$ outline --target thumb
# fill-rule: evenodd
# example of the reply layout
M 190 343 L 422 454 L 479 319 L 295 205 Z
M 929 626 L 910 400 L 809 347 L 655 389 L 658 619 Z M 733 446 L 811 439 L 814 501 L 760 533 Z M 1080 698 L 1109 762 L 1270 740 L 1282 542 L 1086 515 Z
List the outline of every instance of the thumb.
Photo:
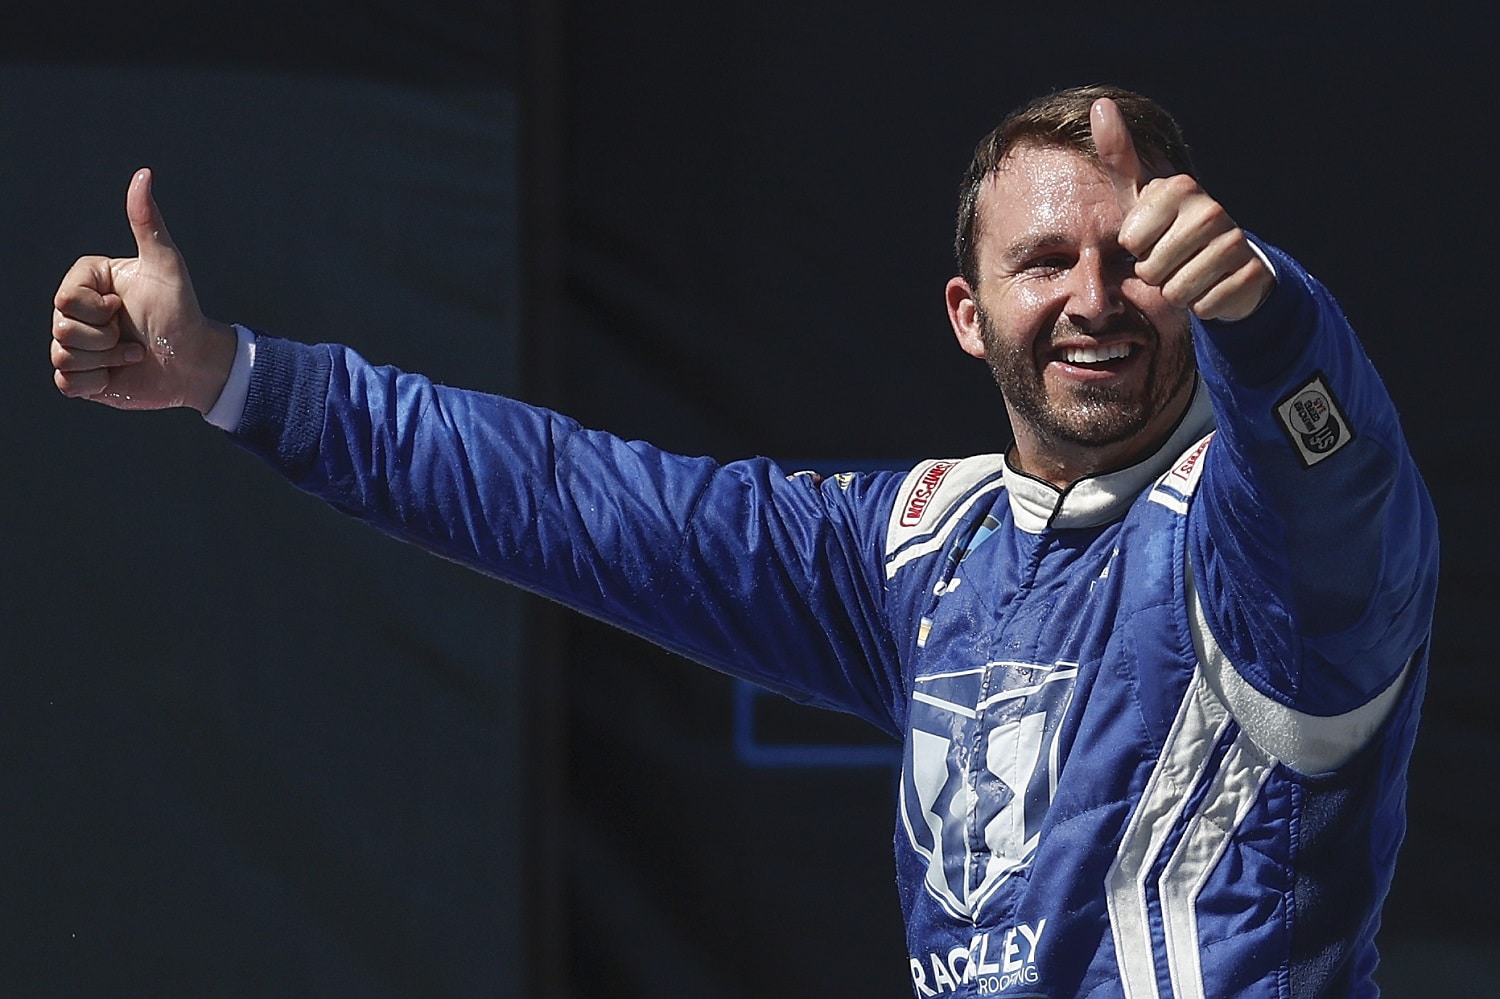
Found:
M 1114 187 L 1123 214 L 1127 214 L 1135 204 L 1140 191 L 1150 179 L 1141 161 L 1123 115 L 1118 106 L 1111 98 L 1101 98 L 1092 105 L 1090 115 L 1091 134 L 1102 168 Z
M 127 216 L 136 241 L 139 256 L 144 263 L 169 266 L 177 261 L 177 252 L 151 191 L 152 174 L 149 168 L 137 170 L 130 183 L 127 194 Z

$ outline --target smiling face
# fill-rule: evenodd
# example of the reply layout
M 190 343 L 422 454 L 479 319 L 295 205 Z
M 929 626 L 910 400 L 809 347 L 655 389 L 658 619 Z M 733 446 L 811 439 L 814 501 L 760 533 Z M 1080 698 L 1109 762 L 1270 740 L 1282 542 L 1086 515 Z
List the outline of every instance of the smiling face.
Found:
M 962 348 L 988 362 L 1001 389 L 1016 438 L 1015 458 L 1022 470 L 1063 487 L 1080 476 L 1122 468 L 1142 458 L 1168 435 L 1190 401 L 1195 373 L 1188 312 L 1168 306 L 1158 291 L 1133 275 L 1133 259 L 1116 243 L 1122 215 L 1115 190 L 1096 163 L 1077 151 L 1028 144 L 1011 151 L 978 192 L 977 288 L 956 277 L 947 286 L 950 317 Z

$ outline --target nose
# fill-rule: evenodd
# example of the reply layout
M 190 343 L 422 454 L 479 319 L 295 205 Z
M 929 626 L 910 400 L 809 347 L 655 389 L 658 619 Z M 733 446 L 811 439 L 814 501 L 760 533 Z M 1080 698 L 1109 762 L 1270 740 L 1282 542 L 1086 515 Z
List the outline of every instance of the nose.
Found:
M 1125 310 L 1119 275 L 1111 274 L 1098 254 L 1083 254 L 1069 272 L 1068 298 L 1064 308 L 1067 316 L 1083 329 L 1091 331 L 1101 330 Z

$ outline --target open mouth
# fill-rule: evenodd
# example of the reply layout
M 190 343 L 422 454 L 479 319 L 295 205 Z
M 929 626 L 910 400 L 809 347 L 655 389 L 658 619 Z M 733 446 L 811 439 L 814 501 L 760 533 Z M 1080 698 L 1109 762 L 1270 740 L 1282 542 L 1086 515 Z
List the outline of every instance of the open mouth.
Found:
M 1130 342 L 1123 341 L 1102 345 L 1066 347 L 1054 355 L 1054 359 L 1081 371 L 1110 372 L 1122 367 L 1138 349 L 1138 345 Z
M 1128 357 L 1134 348 L 1128 343 L 1117 343 L 1106 346 L 1096 347 L 1075 347 L 1064 351 L 1063 358 L 1068 364 L 1097 364 Z

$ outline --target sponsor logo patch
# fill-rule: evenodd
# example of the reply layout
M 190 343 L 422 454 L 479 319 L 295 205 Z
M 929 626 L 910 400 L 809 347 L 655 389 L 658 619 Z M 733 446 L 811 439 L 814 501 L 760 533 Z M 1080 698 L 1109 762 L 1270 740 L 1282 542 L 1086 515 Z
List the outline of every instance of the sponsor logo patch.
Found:
M 1164 474 L 1150 494 L 1150 500 L 1180 514 L 1186 514 L 1188 501 L 1195 491 L 1204 469 L 1203 457 L 1213 436 L 1211 432 L 1185 454 Z
M 903 504 L 900 526 L 910 528 L 919 524 L 932 498 L 935 494 L 943 478 L 957 463 L 953 461 L 936 461 L 926 470 L 912 487 L 911 491 Z
M 1184 495 L 1192 495 L 1202 471 L 1201 459 L 1207 448 L 1212 436 L 1211 434 L 1201 441 L 1178 462 L 1167 474 L 1164 481 L 1173 486 Z
M 1318 372 L 1276 406 L 1275 412 L 1278 421 L 1287 435 L 1304 467 L 1309 468 L 1327 458 L 1355 438 L 1355 434 L 1335 397 L 1325 382 L 1322 373 Z

